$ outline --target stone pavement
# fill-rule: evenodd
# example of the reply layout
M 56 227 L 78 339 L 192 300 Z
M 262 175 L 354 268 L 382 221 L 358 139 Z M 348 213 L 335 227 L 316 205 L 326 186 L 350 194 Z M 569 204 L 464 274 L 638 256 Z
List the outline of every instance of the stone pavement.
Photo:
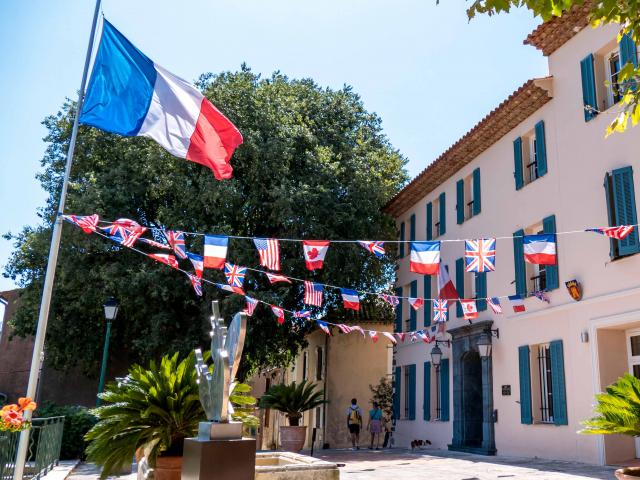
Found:
M 340 480 L 503 480 L 524 480 L 528 479 L 541 480 L 573 480 L 614 479 L 614 467 L 602 467 L 577 463 L 516 457 L 489 457 L 431 449 L 412 452 L 408 450 L 398 449 L 371 451 L 366 449 L 361 451 L 339 450 L 321 450 L 314 453 L 314 457 L 340 464 Z M 95 465 L 80 463 L 65 480 L 98 480 L 99 470 Z M 135 480 L 135 474 L 108 478 L 122 480 Z
M 367 449 L 359 451 L 339 450 L 321 450 L 313 453 L 315 457 L 340 464 L 341 480 L 400 480 L 404 479 L 419 480 L 483 480 L 512 479 L 561 480 L 614 479 L 613 468 L 558 461 L 515 457 L 490 457 L 432 449 L 414 451 L 399 449 L 372 451 Z

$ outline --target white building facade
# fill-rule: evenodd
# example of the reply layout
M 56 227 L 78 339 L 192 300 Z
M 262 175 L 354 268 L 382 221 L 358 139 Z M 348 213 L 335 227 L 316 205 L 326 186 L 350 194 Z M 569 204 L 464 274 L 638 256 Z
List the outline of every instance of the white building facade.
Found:
M 544 267 L 524 263 L 522 240 L 510 238 L 526 234 L 565 232 L 624 224 L 636 224 L 636 192 L 640 192 L 640 131 L 636 128 L 605 138 L 606 127 L 618 111 L 619 91 L 606 85 L 626 61 L 637 62 L 637 48 L 626 39 L 617 44 L 618 27 L 612 25 L 593 29 L 588 26 L 584 10 L 575 10 L 559 19 L 542 24 L 526 41 L 547 54 L 550 77 L 528 81 L 391 200 L 385 209 L 396 218 L 401 241 L 442 240 L 441 258 L 462 298 L 480 298 L 524 294 L 526 312 L 514 313 L 508 300 L 501 299 L 503 314 L 496 315 L 483 300 L 478 301 L 479 317 L 470 324 L 453 304 L 445 332 L 438 335 L 443 356 L 437 369 L 430 356 L 435 343 L 404 341 L 395 348 L 394 361 L 396 426 L 394 436 L 395 446 L 407 447 L 413 439 L 429 439 L 435 448 L 490 454 L 528 456 L 611 465 L 639 456 L 633 439 L 614 436 L 603 437 L 580 435 L 581 421 L 593 416 L 594 396 L 627 371 L 640 376 L 640 254 L 638 230 L 621 242 L 591 232 L 557 235 L 557 267 Z M 497 237 L 496 271 L 478 275 L 464 272 L 464 242 L 446 240 Z M 398 262 L 397 293 L 403 297 L 438 297 L 437 278 L 409 272 L 409 243 L 405 243 Z M 398 309 L 395 331 L 413 331 L 431 326 L 432 317 L 430 302 L 416 312 L 404 300 Z M 564 283 L 575 280 L 581 285 L 582 299 L 574 301 Z M 488 337 L 492 341 L 491 356 L 481 357 L 477 342 Z M 546 291 L 550 304 L 529 295 L 536 290 Z

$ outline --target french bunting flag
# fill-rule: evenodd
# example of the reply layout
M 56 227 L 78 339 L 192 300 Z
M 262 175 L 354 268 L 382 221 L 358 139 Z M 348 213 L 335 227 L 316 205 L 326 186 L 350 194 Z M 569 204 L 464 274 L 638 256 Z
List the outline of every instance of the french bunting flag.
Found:
M 410 246 L 411 250 L 410 255 L 410 272 L 428 275 L 438 274 L 440 262 L 440 241 L 428 241 L 424 242 L 411 242 Z
M 523 312 L 525 311 L 525 307 L 523 299 L 521 295 L 520 294 L 516 294 L 516 295 L 509 296 L 508 298 L 511 303 L 514 312 L 517 313 Z
M 228 236 L 212 235 L 205 235 L 204 246 L 204 268 L 219 269 L 223 269 L 226 261 L 228 246 Z
M 317 323 L 320 329 L 328 335 L 331 336 L 331 332 L 327 323 L 323 321 L 319 320 L 317 320 Z
M 235 149 L 244 140 L 237 128 L 190 83 L 174 75 L 151 60 L 139 50 L 110 23 L 104 19 L 101 38 L 79 120 L 81 123 L 124 136 L 143 136 L 153 139 L 173 155 L 211 168 L 217 180 L 231 179 L 233 170 L 229 161 Z
M 330 241 L 309 240 L 305 240 L 303 243 L 304 256 L 307 269 L 312 271 L 322 269 L 325 257 L 330 244 Z
M 192 264 L 196 273 L 196 276 L 201 279 L 203 275 L 204 265 L 204 258 L 201 256 L 190 252 L 186 252 L 187 257 L 188 257 Z
M 550 234 L 524 235 L 523 239 L 524 247 L 524 258 L 527 263 L 545 265 L 554 265 L 557 263 L 556 252 L 556 235 L 552 233 Z
M 349 309 L 359 311 L 360 307 L 360 302 L 358 292 L 354 290 L 349 289 L 341 288 L 341 293 L 343 300 L 343 304 L 345 309 Z

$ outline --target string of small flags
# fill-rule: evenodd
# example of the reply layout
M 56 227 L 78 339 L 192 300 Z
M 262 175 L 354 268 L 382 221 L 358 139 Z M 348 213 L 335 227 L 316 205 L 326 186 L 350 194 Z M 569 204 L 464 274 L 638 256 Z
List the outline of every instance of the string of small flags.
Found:
M 227 262 L 228 236 L 205 235 L 204 257 L 186 251 L 184 232 L 154 229 L 160 231 L 169 244 L 141 237 L 149 229 L 130 219 L 120 219 L 114 222 L 100 222 L 98 215 L 83 216 L 65 215 L 64 219 L 78 226 L 88 233 L 100 230 L 115 242 L 130 248 L 138 241 L 160 249 L 172 250 L 176 255 L 150 254 L 152 258 L 170 265 L 177 264 L 176 258 L 190 260 L 196 273 L 195 278 L 201 279 L 204 268 L 223 269 L 229 288 L 241 290 L 247 270 L 265 274 L 271 283 L 296 281 L 304 284 L 304 304 L 322 307 L 324 287 L 340 290 L 345 309 L 359 310 L 360 295 L 375 295 L 395 307 L 399 304 L 401 299 L 406 299 L 414 310 L 418 310 L 428 302 L 432 302 L 434 321 L 443 315 L 436 311 L 448 310 L 449 304 L 459 302 L 465 319 L 470 321 L 478 316 L 477 301 L 485 301 L 497 315 L 503 312 L 499 299 L 508 299 L 515 313 L 525 312 L 523 298 L 534 297 L 549 303 L 545 291 L 538 291 L 522 294 L 465 299 L 461 298 L 449 277 L 447 267 L 440 262 L 439 242 L 411 242 L 410 268 L 412 272 L 428 275 L 438 275 L 438 298 L 431 298 L 398 296 L 375 292 L 359 291 L 267 272 L 249 267 L 243 267 Z M 465 271 L 480 273 L 495 270 L 495 239 L 465 240 Z M 523 236 L 523 253 L 525 262 L 542 265 L 556 265 L 556 234 L 539 234 Z M 262 265 L 271 268 L 280 268 L 278 239 L 254 239 Z M 321 268 L 330 242 L 311 240 L 304 247 L 307 269 L 312 270 Z M 634 226 L 620 226 L 587 230 L 622 240 L 633 231 Z M 368 246 L 375 255 L 380 254 L 381 242 L 373 242 Z M 190 277 L 195 291 L 200 294 L 201 288 L 194 279 Z M 100 228 L 99 223 L 109 224 Z
M 385 331 L 365 330 L 361 326 L 335 323 L 312 318 L 309 310 L 292 311 L 255 298 L 249 297 L 233 278 L 238 279 L 237 272 L 231 272 L 232 281 L 236 285 L 217 283 L 202 277 L 202 270 L 197 268 L 195 275 L 179 267 L 176 256 L 169 254 L 152 254 L 144 252 L 132 245 L 128 249 L 166 265 L 183 273 L 188 277 L 197 295 L 203 296 L 202 283 L 210 284 L 221 290 L 245 297 L 246 305 L 244 312 L 249 316 L 253 315 L 257 306 L 263 304 L 271 309 L 279 325 L 285 324 L 285 313 L 292 315 L 295 320 L 313 321 L 326 334 L 333 335 L 329 327 L 335 327 L 343 334 L 358 332 L 365 338 L 370 338 L 374 344 L 383 336 L 394 345 L 398 343 L 422 341 L 426 343 L 431 343 L 436 340 L 437 335 L 446 331 L 444 321 L 428 328 L 414 331 L 393 333 Z M 82 226 L 83 230 L 87 233 L 94 233 L 123 245 L 124 243 L 114 239 L 108 234 Z M 188 258 L 192 254 L 185 252 Z M 148 243 L 153 245 L 153 241 Z

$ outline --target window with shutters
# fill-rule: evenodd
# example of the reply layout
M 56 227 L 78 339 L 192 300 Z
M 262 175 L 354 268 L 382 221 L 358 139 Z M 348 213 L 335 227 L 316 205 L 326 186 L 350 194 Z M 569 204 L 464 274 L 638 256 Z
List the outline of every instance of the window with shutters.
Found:
M 536 423 L 554 423 L 553 396 L 552 368 L 550 347 L 548 343 L 530 346 L 531 383 L 532 409 L 533 421 Z
M 441 225 L 440 212 L 440 199 L 438 198 L 432 202 L 433 207 L 432 222 L 432 235 L 433 239 L 438 238 L 442 234 L 441 229 L 442 223 Z
M 526 132 L 514 141 L 514 156 L 515 168 L 514 173 L 516 184 L 516 191 L 547 174 L 547 161 L 545 131 L 544 120 L 539 120 L 532 129 Z
M 623 58 L 620 45 L 614 39 L 595 53 L 593 61 L 594 65 L 594 73 L 596 88 L 596 101 L 598 110 L 603 111 L 617 104 L 622 98 L 624 91 L 618 79 L 618 76 L 623 64 L 627 59 Z M 634 52 L 637 58 L 637 50 L 633 44 Z
M 528 184 L 539 178 L 537 164 L 537 154 L 536 145 L 535 132 L 533 129 L 522 136 L 522 166 L 524 185 Z
M 606 85 L 607 91 L 607 109 L 619 102 L 622 98 L 622 91 L 619 85 L 618 76 L 621 68 L 620 59 L 620 54 L 619 49 L 616 49 L 606 55 L 605 56 Z
M 303 381 L 308 379 L 308 351 L 305 350 L 303 353 L 302 377 Z
M 430 386 L 430 416 L 432 421 L 441 421 L 443 395 L 441 386 L 442 384 L 441 373 L 441 369 L 431 365 Z
M 407 420 L 410 416 L 410 381 L 411 383 L 410 376 L 410 369 L 406 365 L 403 369 L 403 385 L 402 383 L 403 389 L 403 418 Z
M 316 347 L 316 380 L 322 380 L 324 377 L 324 347 Z
M 606 174 L 604 183 L 608 214 L 609 226 L 630 225 L 637 225 L 636 202 L 634 189 L 633 168 L 629 166 L 614 170 Z M 610 255 L 612 259 L 617 259 L 640 252 L 640 242 L 637 229 L 635 229 L 622 240 L 610 239 Z
M 473 206 L 474 202 L 473 191 L 473 179 L 471 174 L 464 179 L 464 200 L 465 198 L 464 207 L 464 216 L 465 220 L 472 218 L 474 214 Z
M 457 198 L 456 209 L 457 223 L 461 224 L 465 221 L 477 215 L 481 212 L 481 182 L 480 169 L 476 168 L 471 175 L 458 180 L 456 183 L 456 200 Z

